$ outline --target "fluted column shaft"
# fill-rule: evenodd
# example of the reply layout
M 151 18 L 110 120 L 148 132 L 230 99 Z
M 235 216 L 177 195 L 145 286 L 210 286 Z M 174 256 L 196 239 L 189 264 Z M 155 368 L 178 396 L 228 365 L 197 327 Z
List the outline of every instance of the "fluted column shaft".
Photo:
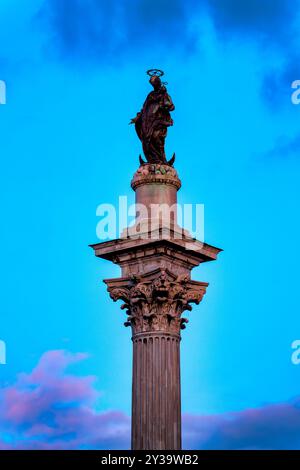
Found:
M 132 450 L 181 450 L 181 409 L 180 376 L 180 336 L 161 332 L 140 333 L 133 337 L 133 372 L 132 395 Z

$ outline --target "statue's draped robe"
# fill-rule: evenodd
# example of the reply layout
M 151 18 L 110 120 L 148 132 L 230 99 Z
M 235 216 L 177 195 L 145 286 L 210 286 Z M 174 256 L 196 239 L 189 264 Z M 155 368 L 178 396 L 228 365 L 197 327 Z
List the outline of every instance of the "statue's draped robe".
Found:
M 170 111 L 174 111 L 175 107 L 172 102 L 171 98 L 168 94 L 165 87 L 163 85 L 159 90 L 150 92 L 146 99 L 141 112 L 137 114 L 135 125 L 137 134 L 142 143 L 144 155 L 149 163 L 166 163 L 165 149 L 164 146 L 168 127 L 173 125 L 173 121 L 170 115 Z

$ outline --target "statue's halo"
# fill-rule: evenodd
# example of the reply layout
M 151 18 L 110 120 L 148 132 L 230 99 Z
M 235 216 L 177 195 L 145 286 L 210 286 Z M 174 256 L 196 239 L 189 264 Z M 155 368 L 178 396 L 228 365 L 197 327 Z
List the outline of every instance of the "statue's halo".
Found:
M 158 69 L 148 69 L 146 73 L 151 77 L 155 76 L 160 77 L 164 75 L 164 72 L 162 70 Z

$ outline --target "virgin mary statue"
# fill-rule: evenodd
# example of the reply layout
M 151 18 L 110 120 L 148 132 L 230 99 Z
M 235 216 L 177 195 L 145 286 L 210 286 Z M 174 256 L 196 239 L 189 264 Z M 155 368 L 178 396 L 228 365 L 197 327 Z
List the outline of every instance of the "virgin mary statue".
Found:
M 135 125 L 136 132 L 142 143 L 143 151 L 148 163 L 162 163 L 167 164 L 165 153 L 165 140 L 167 133 L 167 128 L 173 125 L 173 121 L 170 114 L 175 108 L 171 98 L 167 92 L 165 85 L 161 81 L 160 76 L 156 75 L 151 75 L 149 82 L 153 86 L 154 90 L 149 93 L 140 112 L 138 112 L 136 117 L 132 119 L 130 123 Z M 152 71 L 148 71 L 149 75 Z M 161 71 L 156 71 L 156 73 Z

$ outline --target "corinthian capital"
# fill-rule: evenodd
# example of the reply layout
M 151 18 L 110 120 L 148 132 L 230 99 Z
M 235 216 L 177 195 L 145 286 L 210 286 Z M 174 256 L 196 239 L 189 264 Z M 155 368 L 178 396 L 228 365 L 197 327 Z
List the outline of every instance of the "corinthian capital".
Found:
M 113 279 L 105 281 L 107 285 L 111 297 L 114 301 L 121 300 L 124 302 L 121 308 L 126 310 L 128 316 L 125 326 L 131 326 L 133 335 L 145 332 L 162 332 L 180 335 L 180 330 L 184 328 L 188 320 L 182 317 L 182 313 L 187 310 L 192 310 L 191 303 L 199 304 L 205 293 L 208 284 L 190 280 L 188 276 L 176 276 L 168 270 L 157 269 L 157 270 L 140 277 Z

